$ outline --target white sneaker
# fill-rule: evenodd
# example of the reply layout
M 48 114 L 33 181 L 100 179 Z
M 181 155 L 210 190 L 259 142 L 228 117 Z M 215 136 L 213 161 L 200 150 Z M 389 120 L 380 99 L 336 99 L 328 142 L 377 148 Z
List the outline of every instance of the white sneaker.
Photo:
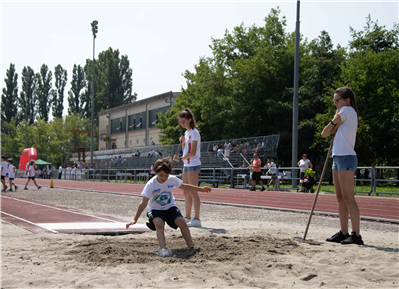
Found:
M 162 249 L 158 251 L 158 255 L 161 257 L 171 257 L 172 255 L 172 250 L 166 248 L 162 248 Z
M 192 220 L 192 219 L 184 217 L 185 222 L 188 223 Z
M 201 221 L 199 219 L 195 219 L 195 218 L 191 220 L 192 221 L 187 224 L 189 227 L 201 227 Z

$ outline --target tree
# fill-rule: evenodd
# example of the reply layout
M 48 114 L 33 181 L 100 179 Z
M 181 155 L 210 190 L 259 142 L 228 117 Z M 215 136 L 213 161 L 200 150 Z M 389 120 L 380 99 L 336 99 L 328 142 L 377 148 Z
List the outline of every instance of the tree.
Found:
M 39 118 L 44 118 L 44 122 L 48 122 L 49 116 L 49 112 L 52 102 L 53 98 L 50 98 L 50 93 L 52 85 L 52 72 L 48 70 L 48 66 L 44 64 L 41 67 L 40 71 L 37 75 L 38 85 L 37 94 L 37 98 L 38 102 L 37 111 Z
M 10 62 L 10 66 L 6 73 L 7 77 L 5 80 L 6 85 L 3 89 L 2 93 L 1 114 L 1 120 L 2 124 L 5 122 L 9 123 L 12 119 L 16 117 L 18 108 L 17 104 L 18 100 L 18 75 L 15 70 L 15 65 Z M 2 130 L 4 133 L 4 126 L 2 126 Z
M 67 71 L 63 69 L 61 65 L 57 65 L 54 72 L 55 78 L 55 85 L 56 89 L 54 89 L 51 91 L 53 98 L 53 104 L 52 111 L 53 117 L 58 118 L 62 118 L 63 110 L 64 108 L 63 104 L 64 96 L 64 91 L 67 81 Z
M 81 113 L 84 109 L 83 105 L 88 105 L 83 101 L 83 97 L 81 92 L 82 90 L 86 85 L 85 77 L 83 68 L 79 65 L 74 64 L 72 77 L 71 84 L 71 88 L 68 93 L 68 101 L 69 105 L 68 112 L 70 114 L 77 113 Z
M 20 93 L 20 97 L 18 102 L 19 108 L 18 123 L 26 119 L 29 121 L 29 124 L 33 124 L 35 120 L 37 109 L 36 111 L 37 99 L 37 92 L 36 94 L 37 86 L 37 80 L 36 75 L 31 67 L 23 67 L 22 74 L 22 90 Z
M 109 49 L 100 53 L 97 60 L 95 62 L 95 97 L 94 114 L 96 115 L 99 111 L 110 108 L 123 105 L 135 101 L 137 97 L 136 93 L 132 94 L 132 70 L 129 66 L 130 64 L 126 55 L 119 57 L 119 50 L 114 50 L 110 47 Z M 92 60 L 86 59 L 85 72 L 87 84 L 85 95 L 85 107 L 87 108 L 91 107 L 91 94 L 90 94 L 92 87 Z
M 384 28 L 385 26 L 378 26 L 378 20 L 375 22 L 371 20 L 370 13 L 366 19 L 367 21 L 363 31 L 358 32 L 351 27 L 350 28 L 350 32 L 352 37 L 352 41 L 350 41 L 349 47 L 351 51 L 359 51 L 366 52 L 367 49 L 370 49 L 377 53 L 390 50 L 394 50 L 398 49 L 399 37 L 399 24 L 394 22 L 394 28 L 390 31 Z

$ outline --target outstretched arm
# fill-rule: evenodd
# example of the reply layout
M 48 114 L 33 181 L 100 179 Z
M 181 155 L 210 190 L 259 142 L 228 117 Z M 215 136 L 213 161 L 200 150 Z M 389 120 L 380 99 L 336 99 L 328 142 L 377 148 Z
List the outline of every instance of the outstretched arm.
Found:
M 211 188 L 209 187 L 201 187 L 203 188 L 194 185 L 188 184 L 184 184 L 184 183 L 178 188 L 181 189 L 185 191 L 196 191 L 207 192 L 211 192 Z
M 147 206 L 149 199 L 145 197 L 144 196 L 138 207 L 135 215 L 133 221 L 130 221 L 132 222 L 126 224 L 126 229 L 128 229 L 130 225 L 133 225 L 138 222 L 137 221 L 143 211 Z

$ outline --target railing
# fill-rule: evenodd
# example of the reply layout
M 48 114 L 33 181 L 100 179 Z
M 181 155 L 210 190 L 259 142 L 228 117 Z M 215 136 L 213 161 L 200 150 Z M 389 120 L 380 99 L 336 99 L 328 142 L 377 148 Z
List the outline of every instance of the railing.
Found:
M 381 194 L 399 195 L 399 189 L 384 190 L 387 186 L 382 185 L 378 186 L 377 183 L 382 184 L 391 183 L 393 187 L 397 187 L 398 180 L 397 177 L 391 177 L 398 175 L 399 166 L 389 166 L 385 167 L 358 167 L 360 178 L 355 173 L 354 185 L 355 183 L 355 193 L 366 193 L 369 195 L 374 192 L 377 196 Z M 61 179 L 67 180 L 86 181 L 111 181 L 127 183 L 145 184 L 153 175 L 149 175 L 149 169 L 145 169 L 103 168 L 105 169 L 81 170 L 77 169 L 74 176 L 68 169 L 63 171 Z M 225 167 L 211 168 L 202 167 L 199 177 L 199 183 L 206 183 L 216 187 L 220 185 L 228 185 L 232 188 L 238 188 L 244 185 L 244 177 L 241 172 L 242 169 L 238 168 Z M 292 180 L 300 180 L 298 171 L 300 167 L 282 167 L 276 168 L 277 173 L 275 177 L 264 175 L 268 168 L 261 167 L 262 174 L 261 178 L 265 185 L 271 179 L 276 179 L 275 186 L 273 189 L 280 190 L 282 185 L 286 182 L 290 184 Z M 174 174 L 181 177 L 182 167 L 174 167 Z M 58 170 L 53 170 L 52 175 L 52 179 L 58 179 Z M 363 181 L 363 187 L 366 186 L 368 190 L 357 190 L 360 186 Z M 319 182 L 320 174 L 316 174 L 316 182 Z M 298 188 L 286 187 L 284 189 L 296 189 Z M 389 176 L 383 179 L 382 175 Z

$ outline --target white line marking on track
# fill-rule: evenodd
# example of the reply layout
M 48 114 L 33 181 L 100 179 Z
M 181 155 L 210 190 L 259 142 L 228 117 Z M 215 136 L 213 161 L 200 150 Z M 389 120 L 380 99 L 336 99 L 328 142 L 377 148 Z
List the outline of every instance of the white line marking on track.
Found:
M 70 230 L 91 229 L 126 229 L 126 224 L 121 222 L 116 223 L 104 222 L 74 222 L 72 223 L 41 223 L 37 225 L 39 225 L 46 228 L 50 230 Z M 142 228 L 146 228 L 148 227 L 144 224 L 135 224 L 129 227 L 135 229 Z
M 58 233 L 57 231 L 44 227 L 39 224 L 34 223 L 29 221 L 13 215 L 6 213 L 2 211 L 1 212 L 1 213 L 12 217 L 23 221 L 30 224 L 43 228 L 50 231 L 54 233 Z
M 33 202 L 25 200 L 17 199 L 10 197 L 4 196 L 0 196 L 3 198 L 11 199 L 17 201 L 28 203 L 44 207 L 53 209 L 67 212 L 75 214 L 87 216 L 107 221 L 114 222 L 118 223 L 118 221 L 113 220 L 96 216 L 91 215 L 83 213 L 81 213 L 65 209 L 54 207 L 53 206 L 40 204 Z

